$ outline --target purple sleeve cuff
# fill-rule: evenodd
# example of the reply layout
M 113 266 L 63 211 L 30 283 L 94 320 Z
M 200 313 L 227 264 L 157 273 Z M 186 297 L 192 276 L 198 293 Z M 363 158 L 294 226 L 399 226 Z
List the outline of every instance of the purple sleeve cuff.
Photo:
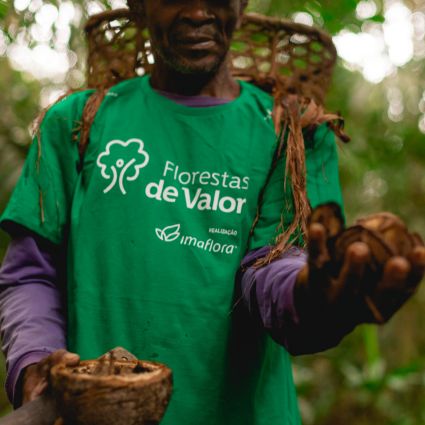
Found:
M 269 252 L 270 247 L 264 247 L 256 251 L 250 252 L 243 260 L 242 267 L 249 267 L 243 274 L 241 283 L 243 297 L 248 308 L 251 313 L 257 312 L 263 326 L 279 344 L 283 345 L 287 350 L 291 352 L 291 345 L 289 329 L 300 324 L 294 302 L 294 288 L 298 273 L 306 263 L 306 255 L 302 250 L 294 248 L 278 260 L 258 269 L 249 266 L 253 264 L 256 259 L 263 257 Z
M 242 268 L 247 268 L 242 276 L 241 283 L 242 296 L 251 314 L 258 316 L 264 329 L 270 334 L 275 341 L 286 348 L 289 353 L 296 355 L 318 352 L 336 346 L 347 333 L 351 332 L 354 327 L 354 324 L 337 321 L 335 317 L 317 313 L 301 316 L 297 310 L 294 295 L 294 291 L 298 274 L 307 262 L 307 255 L 301 250 L 294 247 L 279 259 L 259 269 L 251 267 L 255 260 L 264 256 L 269 252 L 270 247 L 264 247 L 259 250 L 249 253 L 242 262 Z
M 15 406 L 20 403 L 16 386 L 23 368 L 57 350 L 66 346 L 65 335 L 65 322 L 63 316 L 62 301 L 60 292 L 57 286 L 57 264 L 53 246 L 49 246 L 32 236 L 20 236 L 14 238 L 10 244 L 2 266 L 0 270 L 0 329 L 2 341 L 2 349 L 5 354 L 7 371 L 6 384 L 6 390 L 9 398 Z

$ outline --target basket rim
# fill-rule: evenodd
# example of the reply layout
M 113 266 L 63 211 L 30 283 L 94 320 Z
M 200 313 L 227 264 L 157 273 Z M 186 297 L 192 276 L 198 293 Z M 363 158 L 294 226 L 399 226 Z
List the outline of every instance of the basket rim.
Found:
M 301 23 L 297 23 L 290 19 L 263 15 L 258 13 L 251 12 L 243 14 L 242 23 L 251 23 L 261 25 L 265 27 L 269 27 L 274 30 L 282 28 L 290 28 L 295 32 L 303 33 L 307 35 L 314 35 L 328 48 L 332 49 L 336 54 L 336 48 L 330 35 L 324 30 L 316 26 L 311 26 Z M 94 27 L 98 25 L 101 21 L 113 18 L 122 18 L 135 16 L 134 12 L 127 8 L 118 8 L 115 9 L 103 11 L 90 16 L 89 17 L 84 26 L 84 31 L 89 32 Z M 235 30 L 240 32 L 240 27 Z
M 267 27 L 268 26 L 274 29 L 279 29 L 283 27 L 290 28 L 295 32 L 303 33 L 309 35 L 314 35 L 318 36 L 318 39 L 324 43 L 328 47 L 335 49 L 336 53 L 336 48 L 333 42 L 332 36 L 323 29 L 316 26 L 312 26 L 300 23 L 295 22 L 290 19 L 263 15 L 258 13 L 251 12 L 243 14 L 243 22 L 254 23 Z
M 80 362 L 77 366 L 68 366 L 64 364 L 60 364 L 53 366 L 50 372 L 50 377 L 52 382 L 63 379 L 75 383 L 86 383 L 101 384 L 111 386 L 120 386 L 130 384 L 141 387 L 162 381 L 172 376 L 172 370 L 162 363 L 144 360 L 126 361 L 115 360 L 114 365 L 139 365 L 143 367 L 153 367 L 154 370 L 145 373 L 121 375 L 108 375 L 104 376 L 92 375 L 84 373 L 80 374 L 74 374 L 73 371 L 75 368 L 87 366 L 95 364 L 99 364 L 100 360 L 85 360 Z

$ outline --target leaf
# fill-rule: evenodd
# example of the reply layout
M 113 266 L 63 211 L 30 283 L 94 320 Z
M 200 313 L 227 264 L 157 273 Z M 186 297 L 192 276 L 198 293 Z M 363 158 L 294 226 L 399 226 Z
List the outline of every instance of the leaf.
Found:
M 164 231 L 158 228 L 156 228 L 156 233 L 157 237 L 161 240 L 164 240 L 165 236 L 163 232 Z
M 163 229 L 163 233 L 165 236 L 165 241 L 170 242 L 174 241 L 175 240 L 180 236 L 180 231 L 179 233 L 180 228 L 180 224 L 175 224 L 177 225 L 170 226 Z
M 181 234 L 177 232 L 172 234 L 171 234 L 167 236 L 165 240 L 168 242 L 172 242 L 176 240 L 180 235 Z
M 385 17 L 382 15 L 378 14 L 374 16 L 367 19 L 367 21 L 369 21 L 379 23 L 384 23 L 385 21 Z
M 176 225 L 169 226 L 161 230 L 161 229 L 157 228 L 156 230 L 156 234 L 159 239 L 163 241 L 170 242 L 172 242 L 176 240 L 180 235 L 180 224 L 176 224 Z
M 7 14 L 9 9 L 10 4 L 5 0 L 0 0 L 0 19 L 4 18 Z
M 421 366 L 420 364 L 415 362 L 398 368 L 394 370 L 389 373 L 389 377 L 404 377 L 417 373 L 421 371 Z

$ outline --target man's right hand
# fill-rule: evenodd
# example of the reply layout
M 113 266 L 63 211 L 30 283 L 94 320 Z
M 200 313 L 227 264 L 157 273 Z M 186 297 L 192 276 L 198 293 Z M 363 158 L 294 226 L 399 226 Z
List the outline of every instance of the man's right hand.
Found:
M 22 386 L 22 404 L 24 404 L 35 399 L 43 394 L 46 390 L 48 386 L 48 381 L 51 368 L 58 364 L 64 364 L 68 366 L 75 366 L 79 364 L 80 358 L 77 354 L 71 353 L 63 349 L 61 349 L 53 353 L 38 363 L 29 366 L 23 371 Z

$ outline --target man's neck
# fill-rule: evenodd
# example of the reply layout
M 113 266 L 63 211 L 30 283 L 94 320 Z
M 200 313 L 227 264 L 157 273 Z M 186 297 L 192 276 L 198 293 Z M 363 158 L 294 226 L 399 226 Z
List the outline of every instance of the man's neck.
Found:
M 223 63 L 221 67 L 212 75 L 184 74 L 170 68 L 164 64 L 156 62 L 153 68 L 151 78 L 151 84 L 154 89 L 179 95 L 190 96 L 206 96 L 232 100 L 238 97 L 240 93 L 240 87 L 236 80 L 232 76 L 227 63 Z

